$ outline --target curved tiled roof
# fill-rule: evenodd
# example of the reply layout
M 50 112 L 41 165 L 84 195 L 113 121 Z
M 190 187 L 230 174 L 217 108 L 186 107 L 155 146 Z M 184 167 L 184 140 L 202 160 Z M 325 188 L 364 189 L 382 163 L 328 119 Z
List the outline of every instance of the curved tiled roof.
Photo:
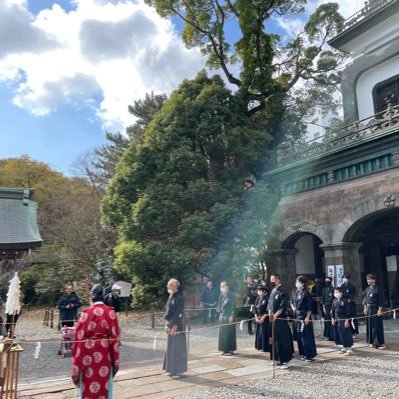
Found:
M 37 218 L 37 203 L 31 200 L 32 190 L 26 189 L 0 188 L 0 250 L 24 250 L 41 246 L 42 242 L 38 227 Z

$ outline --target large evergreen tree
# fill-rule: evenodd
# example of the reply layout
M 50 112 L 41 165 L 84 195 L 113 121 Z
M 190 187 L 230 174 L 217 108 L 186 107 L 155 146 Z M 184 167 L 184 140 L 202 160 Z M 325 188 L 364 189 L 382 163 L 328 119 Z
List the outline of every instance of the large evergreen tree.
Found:
M 339 83 L 338 67 L 343 58 L 341 54 L 326 48 L 327 40 L 336 33 L 342 21 L 335 3 L 322 4 L 309 19 L 302 33 L 286 43 L 269 29 L 273 16 L 287 16 L 303 13 L 306 0 L 241 0 L 220 2 L 216 0 L 147 0 L 162 16 L 179 16 L 184 22 L 183 39 L 188 47 L 199 47 L 208 58 L 208 67 L 224 71 L 225 78 L 237 88 L 232 92 L 226 88 L 219 76 L 208 78 L 203 71 L 193 81 L 184 81 L 159 111 L 152 113 L 135 139 L 131 140 L 118 165 L 103 205 L 104 221 L 118 231 L 119 243 L 115 250 L 118 268 L 132 275 L 136 284 L 135 300 L 148 304 L 164 287 L 167 279 L 173 275 L 188 283 L 195 275 L 208 274 L 215 278 L 239 277 L 240 271 L 249 269 L 254 259 L 262 263 L 265 259 L 258 249 L 262 250 L 268 225 L 267 214 L 279 198 L 261 180 L 262 172 L 270 163 L 270 150 L 282 145 L 290 145 L 301 138 L 306 130 L 306 122 L 317 107 L 325 110 L 332 109 L 334 102 L 333 95 Z M 255 189 L 243 191 L 243 182 L 250 174 L 258 179 Z M 230 41 L 226 33 L 234 24 L 241 37 L 234 42 Z
M 240 208 L 244 180 L 249 171 L 261 167 L 270 137 L 265 132 L 261 124 L 253 124 L 250 117 L 238 111 L 240 104 L 218 76 L 209 78 L 202 72 L 192 81 L 184 81 L 155 116 L 145 132 L 144 141 L 133 141 L 117 166 L 117 172 L 103 205 L 104 220 L 119 231 L 120 243 L 116 250 L 117 262 L 121 269 L 132 274 L 140 287 L 145 286 L 145 294 L 152 296 L 164 287 L 166 280 L 171 276 L 176 276 L 186 281 L 196 275 L 209 272 L 210 261 L 229 235 L 229 223 L 237 217 Z M 233 259 L 230 254 L 211 266 L 213 275 L 225 276 L 227 263 Z

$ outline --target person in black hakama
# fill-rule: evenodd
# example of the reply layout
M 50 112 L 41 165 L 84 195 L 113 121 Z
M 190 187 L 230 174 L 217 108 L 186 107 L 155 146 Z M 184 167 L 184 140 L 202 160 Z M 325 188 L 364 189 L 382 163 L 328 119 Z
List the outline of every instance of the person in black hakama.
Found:
M 335 288 L 334 291 L 334 302 L 333 300 L 331 315 L 332 323 L 336 328 L 336 333 L 339 337 L 339 342 L 341 342 L 343 347 L 339 352 L 348 355 L 352 355 L 352 349 L 353 341 L 351 325 L 350 320 L 352 314 L 351 305 L 348 299 L 343 297 L 343 292 L 342 288 Z
M 257 297 L 254 306 L 253 314 L 254 314 L 256 328 L 255 331 L 255 349 L 264 352 L 270 352 L 270 337 L 269 333 L 270 327 L 268 317 L 267 307 L 269 296 L 269 292 L 267 288 L 263 286 L 258 286 L 257 291 Z
M 295 328 L 297 336 L 297 340 L 300 359 L 307 362 L 311 362 L 316 355 L 317 355 L 312 321 L 311 317 L 312 313 L 312 300 L 311 295 L 306 288 L 306 278 L 303 276 L 298 276 L 296 283 L 297 290 L 294 294 L 292 300 L 292 309 L 295 315 Z
M 368 286 L 365 290 L 363 303 L 364 307 L 364 314 L 367 315 L 367 326 L 366 331 L 367 341 L 370 347 L 374 347 L 378 349 L 385 349 L 384 332 L 383 327 L 382 310 L 384 301 L 383 290 L 376 285 L 376 277 L 372 274 L 366 275 Z
M 234 296 L 229 289 L 229 285 L 226 281 L 222 281 L 220 285 L 220 292 L 221 292 L 216 310 L 219 314 L 219 331 L 218 350 L 221 351 L 223 356 L 229 356 L 233 354 L 236 349 L 236 329 L 234 316 L 235 308 L 235 301 Z
M 355 301 L 356 293 L 356 287 L 351 283 L 350 278 L 351 280 L 351 276 L 349 273 L 345 273 L 343 277 L 343 283 L 341 286 L 343 293 L 343 298 L 347 299 L 351 309 L 351 318 L 353 318 L 353 324 L 351 321 L 351 330 L 353 335 L 358 334 L 359 334 L 358 324 L 358 320 L 356 318 L 357 313 L 356 310 L 356 305 Z
M 274 339 L 274 354 L 272 349 L 271 352 L 271 358 L 280 368 L 287 369 L 291 366 L 290 362 L 293 354 L 293 344 L 291 331 L 288 324 L 288 321 L 286 320 L 288 301 L 289 300 L 287 291 L 281 286 L 280 276 L 277 274 L 273 274 L 270 278 L 272 289 L 269 299 L 268 304 L 269 321 L 271 325 L 271 335 Z
M 164 317 L 165 321 L 165 328 L 167 335 L 167 346 L 164 361 L 163 368 L 166 372 L 166 374 L 172 378 L 180 378 L 183 373 L 187 371 L 187 354 L 186 337 L 184 329 L 184 303 L 182 293 L 179 291 L 180 285 L 179 281 L 175 279 L 170 279 L 167 285 L 169 296 L 165 309 L 165 313 Z
M 325 286 L 323 289 L 321 297 L 320 302 L 322 309 L 324 321 L 324 330 L 323 334 L 326 341 L 334 341 L 334 328 L 331 322 L 331 313 L 332 305 L 334 298 L 334 289 L 332 286 L 332 277 L 325 277 Z

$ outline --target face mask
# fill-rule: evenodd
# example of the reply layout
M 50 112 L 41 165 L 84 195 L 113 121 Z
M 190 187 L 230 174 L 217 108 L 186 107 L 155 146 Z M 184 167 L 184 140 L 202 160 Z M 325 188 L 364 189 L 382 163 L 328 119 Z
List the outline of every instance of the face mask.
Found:
M 302 282 L 301 284 L 298 280 L 295 285 L 296 285 L 296 287 L 298 290 L 302 288 L 303 288 Z
M 334 296 L 335 298 L 339 300 L 340 298 L 341 300 L 342 294 L 335 293 Z
M 265 294 L 263 293 L 265 292 L 261 291 L 256 292 L 258 293 L 258 296 L 262 296 Z
M 226 288 L 221 288 L 220 291 L 223 295 L 224 294 L 227 292 Z
M 172 295 L 174 293 L 172 289 L 169 289 L 167 290 L 170 295 Z
M 275 288 L 276 287 L 276 283 L 275 282 L 271 282 L 271 287 Z
M 331 286 L 331 281 L 325 281 L 325 285 L 327 286 Z
M 348 283 L 348 279 L 347 278 L 343 278 L 343 282 L 344 284 Z
M 367 280 L 367 282 L 369 286 L 373 286 L 374 284 L 374 280 Z

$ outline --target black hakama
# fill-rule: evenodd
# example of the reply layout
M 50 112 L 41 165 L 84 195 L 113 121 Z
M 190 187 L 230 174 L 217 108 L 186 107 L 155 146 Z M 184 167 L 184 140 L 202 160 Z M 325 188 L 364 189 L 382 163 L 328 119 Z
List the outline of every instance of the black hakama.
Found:
M 167 347 L 164 359 L 163 368 L 166 372 L 172 374 L 172 375 L 181 374 L 187 371 L 187 356 L 186 335 L 184 331 L 180 332 L 179 332 L 174 336 L 168 333 L 167 340 Z
M 269 322 L 267 317 L 263 322 L 262 324 L 256 323 L 255 338 L 255 349 L 265 352 L 270 352 L 270 338 L 269 334 L 270 328 Z
M 275 325 L 274 332 L 274 342 L 275 344 L 274 357 L 272 360 L 276 361 L 282 364 L 288 362 L 292 360 L 293 348 L 292 334 L 288 324 L 288 321 L 283 319 L 277 319 L 274 324 Z M 271 327 L 274 323 L 270 323 Z M 272 350 L 271 352 L 271 359 L 272 357 Z
M 384 338 L 383 321 L 382 316 L 377 316 L 378 307 L 367 307 L 367 325 L 366 329 L 367 343 L 371 344 L 377 347 L 385 345 Z
M 235 323 L 229 324 L 229 316 L 219 316 L 219 325 L 220 323 L 219 331 L 218 350 L 224 353 L 234 352 L 237 348 L 236 343 L 236 327 Z
M 310 321 L 308 325 L 305 325 L 303 320 L 296 320 L 295 325 L 298 341 L 297 339 L 299 355 L 307 358 L 308 359 L 313 359 L 317 354 L 314 335 L 313 327 L 313 323 Z
M 353 341 L 351 324 L 351 322 L 347 329 L 346 327 L 345 329 L 345 319 L 338 319 L 336 322 L 336 328 L 337 334 L 339 337 L 339 341 L 343 348 L 351 348 L 353 344 Z

